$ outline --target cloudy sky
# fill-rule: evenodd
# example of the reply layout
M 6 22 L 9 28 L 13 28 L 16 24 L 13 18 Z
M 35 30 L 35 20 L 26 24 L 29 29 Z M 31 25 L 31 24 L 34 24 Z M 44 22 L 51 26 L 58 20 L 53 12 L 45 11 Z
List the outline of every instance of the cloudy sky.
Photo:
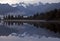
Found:
M 60 2 L 60 0 L 0 0 L 0 3 L 6 3 L 13 4 L 21 2 L 30 3 L 39 3 L 37 2 L 48 3 L 46 2 L 51 3 L 56 3 Z

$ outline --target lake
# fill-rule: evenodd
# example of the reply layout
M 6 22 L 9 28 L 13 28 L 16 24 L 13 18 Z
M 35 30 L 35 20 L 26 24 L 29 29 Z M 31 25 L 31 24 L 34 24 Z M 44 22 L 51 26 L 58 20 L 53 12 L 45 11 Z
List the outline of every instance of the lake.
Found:
M 60 27 L 60 23 L 46 23 L 46 22 L 13 22 L 11 21 L 11 22 L 7 22 L 7 21 L 0 21 L 0 41 L 60 41 L 60 33 L 59 32 L 60 32 L 60 30 L 56 28 L 59 28 Z M 53 28 L 55 28 L 54 30 Z M 56 30 L 57 29 L 57 30 Z

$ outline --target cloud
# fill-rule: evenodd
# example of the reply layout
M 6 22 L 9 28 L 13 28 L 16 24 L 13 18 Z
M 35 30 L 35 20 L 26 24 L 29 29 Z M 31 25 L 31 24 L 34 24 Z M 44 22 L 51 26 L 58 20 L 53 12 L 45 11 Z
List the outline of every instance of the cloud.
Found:
M 6 3 L 13 4 L 21 2 L 29 3 L 33 3 L 31 4 L 40 2 L 45 3 L 56 3 L 60 2 L 60 0 L 0 0 L 0 3 Z
M 60 2 L 60 0 L 37 0 L 33 2 L 37 2 L 48 3 L 53 3 Z
M 0 3 L 5 3 L 14 4 L 19 2 L 19 0 L 0 0 Z

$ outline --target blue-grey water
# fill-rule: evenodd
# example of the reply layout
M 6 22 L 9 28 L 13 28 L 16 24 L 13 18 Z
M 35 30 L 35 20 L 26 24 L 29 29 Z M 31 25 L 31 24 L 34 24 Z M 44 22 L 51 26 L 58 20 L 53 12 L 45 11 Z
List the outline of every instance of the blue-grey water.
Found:
M 56 33 L 53 31 L 48 30 L 50 29 L 46 29 L 43 25 L 42 27 L 42 23 L 37 24 L 35 23 L 28 23 L 14 22 L 5 22 L 1 21 L 0 24 L 0 41 L 60 41 L 60 34 L 58 32 Z

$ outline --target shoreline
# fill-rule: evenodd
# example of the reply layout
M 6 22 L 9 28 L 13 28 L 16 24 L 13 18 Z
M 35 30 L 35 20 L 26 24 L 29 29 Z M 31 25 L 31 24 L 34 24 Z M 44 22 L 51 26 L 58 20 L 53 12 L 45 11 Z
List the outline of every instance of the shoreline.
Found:
M 60 21 L 57 21 L 57 20 L 48 20 L 48 21 L 45 20 L 2 20 L 2 21 L 7 21 L 8 22 L 10 21 L 10 22 L 57 22 L 60 23 Z M 0 20 L 1 21 L 1 20 Z

